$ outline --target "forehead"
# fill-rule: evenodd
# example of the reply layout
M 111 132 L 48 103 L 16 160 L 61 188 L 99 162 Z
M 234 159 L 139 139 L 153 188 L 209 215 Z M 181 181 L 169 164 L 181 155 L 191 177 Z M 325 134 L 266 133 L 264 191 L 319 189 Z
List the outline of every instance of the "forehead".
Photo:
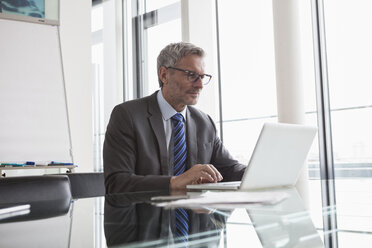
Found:
M 182 65 L 182 69 L 197 71 L 204 71 L 204 58 L 198 55 L 190 55 L 183 57 L 177 64 L 177 66 L 181 67 Z

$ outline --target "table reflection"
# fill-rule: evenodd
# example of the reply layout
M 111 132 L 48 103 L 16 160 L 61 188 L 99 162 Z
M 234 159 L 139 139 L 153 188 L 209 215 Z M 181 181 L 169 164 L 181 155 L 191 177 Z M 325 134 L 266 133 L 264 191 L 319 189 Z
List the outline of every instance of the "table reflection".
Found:
M 301 198 L 295 189 L 284 189 L 289 197 L 278 204 L 270 205 L 249 204 L 245 206 L 245 217 L 241 216 L 236 219 L 229 217 L 234 216 L 234 211 L 242 213 L 241 209 L 215 209 L 211 208 L 205 209 L 188 209 L 190 230 L 187 247 L 218 247 L 222 246 L 233 247 L 237 245 L 253 243 L 252 231 L 262 247 L 309 247 L 313 248 L 324 247 L 323 243 L 305 207 Z M 151 203 L 150 198 L 155 195 L 162 195 L 158 192 L 144 192 L 142 193 L 132 193 L 120 195 L 106 196 L 105 201 L 104 230 L 108 246 L 128 244 L 137 244 L 159 246 L 180 246 L 181 242 L 175 236 L 175 209 L 158 208 Z M 232 240 L 239 236 L 239 241 Z M 234 226 L 234 232 L 229 228 Z M 245 228 L 251 226 L 250 231 Z
M 91 237 L 102 242 L 96 242 L 96 247 L 114 246 L 145 247 L 267 247 L 309 247 L 313 248 L 324 247 L 320 236 L 314 225 L 310 216 L 297 192 L 292 189 L 286 191 L 290 197 L 274 205 L 255 205 L 249 204 L 235 208 L 225 209 L 209 207 L 202 209 L 187 209 L 189 217 L 189 227 L 188 240 L 186 244 L 182 243 L 180 239 L 175 236 L 175 209 L 170 209 L 154 206 L 150 200 L 152 196 L 166 195 L 168 192 L 141 192 L 112 195 L 106 195 L 104 205 L 104 222 L 98 221 L 94 224 L 92 217 L 102 218 L 102 212 L 94 212 L 95 204 L 103 201 L 100 197 L 76 200 L 66 206 L 50 204 L 54 202 L 38 202 L 32 205 L 30 214 L 5 219 L 0 222 L 0 233 L 7 236 L 0 241 L 0 247 L 93 247 L 93 242 Z M 92 231 L 95 224 L 97 229 L 105 231 Z M 52 209 L 55 215 L 48 215 Z M 323 212 L 326 216 L 330 212 Z M 44 209 L 50 208 L 49 212 Z
M 263 247 L 306 247 L 317 248 L 324 247 L 323 243 L 314 225 L 308 212 L 305 208 L 304 204 L 301 198 L 295 188 L 292 188 L 283 190 L 290 196 L 287 199 L 275 205 L 257 206 L 247 207 L 246 210 L 250 218 L 259 239 Z
M 155 193 L 138 193 L 121 195 L 105 196 L 104 221 L 104 228 L 106 240 L 108 246 L 128 244 L 128 243 L 150 241 L 154 245 L 161 246 L 178 245 L 183 242 L 175 236 L 175 209 L 167 209 L 157 207 L 151 204 L 150 199 L 152 195 L 159 195 L 159 192 Z M 227 210 L 224 215 L 214 213 L 208 210 L 196 209 L 187 209 L 189 216 L 189 233 L 187 246 L 199 245 L 203 244 L 206 247 L 217 247 L 220 242 L 220 234 L 226 224 Z

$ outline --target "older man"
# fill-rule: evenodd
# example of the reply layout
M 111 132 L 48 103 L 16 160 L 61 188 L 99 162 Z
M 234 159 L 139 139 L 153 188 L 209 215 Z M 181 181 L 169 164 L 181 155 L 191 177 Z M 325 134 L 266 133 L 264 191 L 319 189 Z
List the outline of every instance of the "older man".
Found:
M 196 104 L 203 86 L 210 81 L 212 75 L 204 74 L 204 50 L 189 43 L 180 42 L 168 45 L 160 52 L 157 62 L 158 78 L 161 89 L 150 96 L 126 102 L 116 106 L 113 111 L 107 128 L 103 152 L 105 181 L 106 191 L 110 193 L 134 191 L 153 190 L 183 189 L 189 184 L 224 181 L 232 181 L 241 180 L 245 167 L 232 158 L 217 136 L 215 124 L 208 115 L 191 106 Z

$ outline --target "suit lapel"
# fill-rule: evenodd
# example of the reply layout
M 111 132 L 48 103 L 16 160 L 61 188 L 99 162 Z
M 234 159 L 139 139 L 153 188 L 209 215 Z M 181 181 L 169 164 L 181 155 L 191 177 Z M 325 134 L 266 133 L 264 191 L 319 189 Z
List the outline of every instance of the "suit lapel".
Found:
M 168 175 L 168 156 L 167 152 L 165 136 L 163 122 L 162 117 L 156 97 L 157 97 L 157 91 L 151 96 L 149 101 L 148 104 L 148 111 L 150 115 L 149 118 L 150 123 L 157 140 L 159 149 L 159 154 L 161 166 L 161 171 L 162 175 Z
M 198 153 L 197 146 L 197 131 L 196 133 L 197 127 L 195 121 L 192 116 L 191 109 L 189 106 L 186 113 L 187 117 L 186 123 L 187 147 L 187 168 L 190 168 L 197 163 L 197 151 Z

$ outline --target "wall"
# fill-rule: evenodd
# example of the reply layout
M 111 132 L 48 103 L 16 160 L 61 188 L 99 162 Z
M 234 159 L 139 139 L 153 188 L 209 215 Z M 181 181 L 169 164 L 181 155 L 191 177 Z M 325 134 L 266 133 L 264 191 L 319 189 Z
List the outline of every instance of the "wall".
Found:
M 82 0 L 78 1 L 70 0 L 62 0 L 60 4 L 60 28 L 62 55 L 64 68 L 65 80 L 69 115 L 74 162 L 79 166 L 76 171 L 93 171 L 93 146 L 92 87 L 91 48 L 91 9 L 92 1 L 88 0 Z

